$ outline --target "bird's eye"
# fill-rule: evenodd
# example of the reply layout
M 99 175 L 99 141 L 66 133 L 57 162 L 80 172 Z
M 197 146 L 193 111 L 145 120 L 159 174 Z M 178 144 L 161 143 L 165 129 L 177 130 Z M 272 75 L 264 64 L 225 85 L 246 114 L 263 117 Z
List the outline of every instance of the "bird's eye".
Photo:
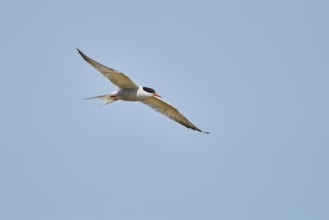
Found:
M 153 93 L 152 94 L 156 93 L 154 89 L 146 87 L 143 87 L 143 90 L 149 93 Z

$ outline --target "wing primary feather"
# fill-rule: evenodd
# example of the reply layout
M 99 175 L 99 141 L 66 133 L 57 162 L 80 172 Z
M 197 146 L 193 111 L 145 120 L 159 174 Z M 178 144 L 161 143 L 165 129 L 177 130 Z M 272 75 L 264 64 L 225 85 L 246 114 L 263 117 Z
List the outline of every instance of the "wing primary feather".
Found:
M 121 72 L 114 69 L 108 67 L 102 64 L 97 62 L 86 55 L 81 51 L 77 48 L 78 53 L 82 56 L 82 58 L 100 72 L 106 77 L 114 84 L 118 87 L 121 88 L 138 88 L 138 85 L 137 85 L 126 75 Z
M 141 102 L 145 104 L 146 104 L 152 108 L 156 111 L 179 123 L 186 127 L 206 134 L 210 134 L 210 132 L 207 132 L 203 131 L 197 127 L 192 123 L 184 116 L 174 107 L 172 105 L 157 97 L 151 97 L 143 101 Z

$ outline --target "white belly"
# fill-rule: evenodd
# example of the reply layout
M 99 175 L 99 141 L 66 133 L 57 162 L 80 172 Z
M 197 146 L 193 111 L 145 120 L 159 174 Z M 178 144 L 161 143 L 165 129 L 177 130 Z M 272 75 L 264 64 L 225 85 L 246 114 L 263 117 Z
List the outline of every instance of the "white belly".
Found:
M 138 101 L 137 99 L 137 95 L 138 89 L 120 89 L 117 94 L 117 95 L 120 100 L 131 101 Z

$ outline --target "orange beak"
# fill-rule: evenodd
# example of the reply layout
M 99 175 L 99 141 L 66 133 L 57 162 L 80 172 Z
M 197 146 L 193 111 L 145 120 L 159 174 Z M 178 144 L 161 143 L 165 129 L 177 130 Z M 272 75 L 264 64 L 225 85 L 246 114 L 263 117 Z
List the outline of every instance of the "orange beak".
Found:
M 155 96 L 160 98 L 162 97 L 158 94 L 154 93 L 153 96 Z

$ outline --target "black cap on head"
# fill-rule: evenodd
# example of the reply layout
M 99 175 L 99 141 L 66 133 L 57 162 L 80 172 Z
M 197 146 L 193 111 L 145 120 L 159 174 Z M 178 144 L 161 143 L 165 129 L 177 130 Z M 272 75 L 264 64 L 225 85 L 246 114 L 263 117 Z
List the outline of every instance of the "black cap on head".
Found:
M 154 89 L 146 87 L 143 87 L 143 90 L 149 93 L 155 94 L 156 93 Z

